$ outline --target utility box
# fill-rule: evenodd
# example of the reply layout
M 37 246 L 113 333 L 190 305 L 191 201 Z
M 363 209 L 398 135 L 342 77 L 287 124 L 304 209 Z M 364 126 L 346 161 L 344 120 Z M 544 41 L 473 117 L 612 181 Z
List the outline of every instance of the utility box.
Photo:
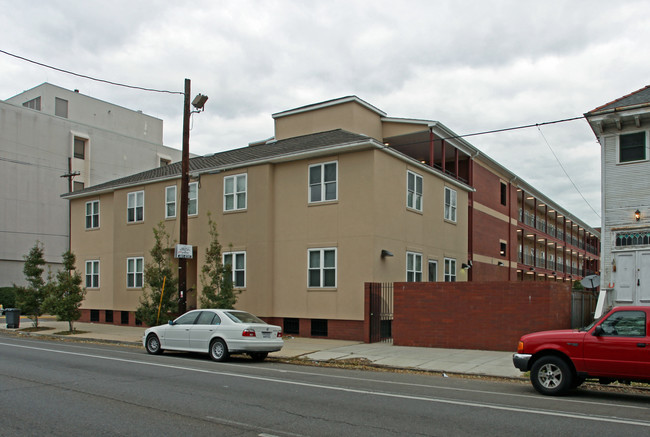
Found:
M 20 309 L 16 308 L 6 308 L 4 311 L 6 320 L 7 328 L 14 329 L 18 329 L 20 324 Z

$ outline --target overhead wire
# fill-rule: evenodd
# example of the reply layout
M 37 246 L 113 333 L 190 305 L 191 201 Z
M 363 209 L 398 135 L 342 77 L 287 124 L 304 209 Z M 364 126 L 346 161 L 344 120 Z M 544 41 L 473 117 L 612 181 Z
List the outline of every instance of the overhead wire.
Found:
M 596 215 L 599 219 L 601 218 L 600 214 L 596 211 L 583 194 L 566 170 L 543 133 L 539 126 L 537 126 L 539 132 L 546 144 L 558 163 L 560 167 L 575 189 L 589 207 Z
M 0 53 L 37 65 L 57 71 L 79 77 L 116 86 L 150 92 L 185 95 L 184 92 L 176 91 L 162 90 L 137 86 L 120 83 L 94 77 L 77 73 L 32 60 L 0 49 Z

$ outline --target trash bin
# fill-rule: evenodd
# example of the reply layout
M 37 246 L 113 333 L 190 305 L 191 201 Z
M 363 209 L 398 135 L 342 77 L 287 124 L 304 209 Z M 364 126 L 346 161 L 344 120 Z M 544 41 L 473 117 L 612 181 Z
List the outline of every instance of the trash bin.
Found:
M 20 322 L 20 309 L 16 308 L 6 308 L 5 313 L 7 328 L 15 329 L 19 328 Z

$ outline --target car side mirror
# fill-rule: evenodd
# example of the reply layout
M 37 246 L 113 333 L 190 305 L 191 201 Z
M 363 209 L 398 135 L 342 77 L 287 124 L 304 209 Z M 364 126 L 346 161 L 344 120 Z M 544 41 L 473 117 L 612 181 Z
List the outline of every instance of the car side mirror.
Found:
M 594 331 L 594 335 L 597 336 L 602 336 L 604 332 L 604 331 L 602 327 L 603 326 L 597 325 Z
M 169 325 L 173 326 L 174 325 L 174 321 L 173 320 L 169 320 L 168 323 Z

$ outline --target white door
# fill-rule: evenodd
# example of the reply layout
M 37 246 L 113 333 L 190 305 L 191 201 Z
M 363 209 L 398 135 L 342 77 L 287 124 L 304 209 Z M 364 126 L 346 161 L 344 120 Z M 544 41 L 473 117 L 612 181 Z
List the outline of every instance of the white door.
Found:
M 614 255 L 616 265 L 615 282 L 616 295 L 615 298 L 617 304 L 630 305 L 650 305 L 650 251 L 630 251 L 628 252 L 619 252 Z

